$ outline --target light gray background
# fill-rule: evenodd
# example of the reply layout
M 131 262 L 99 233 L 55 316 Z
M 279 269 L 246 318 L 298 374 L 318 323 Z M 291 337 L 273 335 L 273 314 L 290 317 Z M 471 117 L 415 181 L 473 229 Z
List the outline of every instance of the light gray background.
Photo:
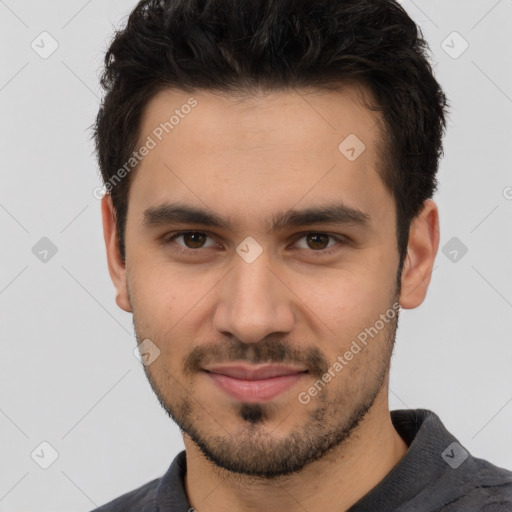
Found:
M 133 352 L 135 344 L 130 316 L 117 308 L 106 265 L 98 201 L 92 191 L 100 184 L 88 127 L 94 120 L 99 102 L 98 75 L 109 38 L 137 2 L 125 0 L 0 0 L 1 64 L 0 69 L 1 149 L 0 226 L 2 235 L 0 273 L 0 511 L 87 511 L 164 473 L 175 454 L 184 447 L 178 430 L 161 409 Z M 512 468 L 512 342 L 512 176 L 510 163 L 512 104 L 512 0 L 406 0 L 402 3 L 422 28 L 432 48 L 435 71 L 453 106 L 439 175 L 440 191 L 436 197 L 441 212 L 441 249 L 455 236 L 468 247 L 468 252 L 455 263 L 439 251 L 427 300 L 419 309 L 402 311 L 392 373 L 390 400 L 392 408 L 430 408 L 474 455 L 486 458 L 497 465 Z M 60 456 L 47 470 L 41 469 L 30 456 L 43 440 L 51 444 Z M 49 58 L 43 59 L 30 46 L 43 30 L 49 32 L 60 46 Z M 31 250 L 42 237 L 48 237 L 59 250 L 55 256 L 42 263 Z M 463 43 L 456 30 L 470 45 L 459 57 Z M 38 450 L 40 463 L 52 453 Z

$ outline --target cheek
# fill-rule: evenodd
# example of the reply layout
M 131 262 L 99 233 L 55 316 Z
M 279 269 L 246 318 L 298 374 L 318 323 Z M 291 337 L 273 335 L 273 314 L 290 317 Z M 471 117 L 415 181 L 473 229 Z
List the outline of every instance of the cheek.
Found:
M 346 325 L 347 321 L 357 324 L 357 320 L 377 310 L 379 306 L 387 307 L 388 293 L 387 284 L 377 277 L 373 276 L 367 268 L 361 268 L 360 270 L 331 272 L 323 277 L 317 277 L 310 279 L 297 280 L 294 289 L 297 295 L 315 313 L 321 318 L 336 324 Z
M 180 271 L 160 265 L 148 265 L 147 268 L 139 267 L 136 272 L 129 273 L 130 291 L 138 334 L 155 340 L 162 346 L 162 350 L 167 350 L 171 345 L 174 352 L 179 351 L 190 345 L 190 340 L 197 338 L 197 331 L 204 323 L 204 315 L 209 293 L 218 281 L 219 277 L 188 273 L 184 270 Z M 179 340 L 186 340 L 182 344 Z
M 132 267 L 133 271 L 129 273 L 130 291 L 135 300 L 139 311 L 143 311 L 154 318 L 165 318 L 169 313 L 173 315 L 179 315 L 180 311 L 186 308 L 201 292 L 202 283 L 182 271 L 178 270 L 170 265 L 149 257 L 145 261 L 143 255 Z
M 382 277 L 373 274 L 367 269 L 363 268 L 356 271 L 340 271 L 335 274 L 331 273 L 329 277 L 310 279 L 304 279 L 294 287 L 294 291 L 301 300 L 299 302 L 303 318 L 310 319 L 312 328 L 318 330 L 316 334 L 323 343 L 322 349 L 333 358 L 336 354 L 343 353 L 365 328 L 371 327 L 390 306 L 392 288 L 390 288 L 388 281 L 383 281 Z
M 180 300 L 180 292 L 172 282 L 155 269 L 140 267 L 134 267 L 138 270 L 128 272 L 128 279 L 131 303 L 138 336 L 156 341 L 159 346 L 163 345 L 165 335 L 179 319 L 180 311 L 184 306 L 184 300 Z

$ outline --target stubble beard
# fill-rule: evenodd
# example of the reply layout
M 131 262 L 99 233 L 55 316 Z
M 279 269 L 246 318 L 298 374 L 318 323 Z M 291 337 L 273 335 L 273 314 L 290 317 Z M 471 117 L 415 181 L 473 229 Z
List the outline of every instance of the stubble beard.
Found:
M 229 432 L 207 413 L 197 397 L 192 397 L 181 383 L 176 380 L 165 368 L 160 378 L 155 378 L 149 367 L 144 367 L 147 378 L 161 405 L 182 431 L 188 435 L 205 457 L 217 467 L 232 473 L 266 479 L 273 479 L 298 472 L 312 462 L 321 459 L 330 451 L 348 440 L 371 410 L 386 381 L 398 324 L 398 310 L 396 316 L 385 326 L 382 338 L 373 340 L 369 343 L 383 343 L 375 369 L 370 365 L 360 364 L 361 371 L 365 371 L 365 375 L 358 375 L 358 383 L 370 382 L 363 395 L 354 400 L 354 393 L 340 388 L 334 397 L 325 392 L 331 384 L 327 384 L 325 389 L 312 399 L 317 403 L 307 414 L 307 420 L 283 437 L 276 438 L 266 426 L 271 419 L 275 418 L 278 413 L 273 403 L 237 403 L 234 414 L 242 425 Z M 269 358 L 269 352 L 274 350 L 269 346 L 264 358 L 252 357 L 253 362 L 286 360 L 287 345 L 279 345 Z M 317 374 L 326 369 L 326 362 L 322 355 L 317 353 Z M 136 335 L 139 342 L 143 339 L 136 327 L 136 315 L 133 309 L 133 318 Z M 226 433 L 218 435 L 210 433 L 211 426 Z M 178 392 L 179 400 L 172 397 L 172 389 Z M 344 379 L 343 371 L 335 378 Z M 198 421 L 198 412 L 203 420 Z M 245 347 L 238 346 L 239 352 Z

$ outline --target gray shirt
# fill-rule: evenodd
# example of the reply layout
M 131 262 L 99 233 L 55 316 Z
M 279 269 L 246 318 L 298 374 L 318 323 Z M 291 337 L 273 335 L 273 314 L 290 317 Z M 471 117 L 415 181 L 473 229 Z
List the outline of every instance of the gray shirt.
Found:
M 498 512 L 512 511 L 512 472 L 495 466 L 485 460 L 473 457 L 446 429 L 436 414 L 424 409 L 410 410 L 396 410 L 391 412 L 393 425 L 409 447 L 407 453 L 382 481 L 346 512 Z M 186 472 L 186 462 L 185 451 L 181 451 L 175 458 L 164 476 L 154 480 L 133 491 L 128 493 L 97 509 L 93 512 L 189 512 L 191 508 L 185 492 L 183 479 Z

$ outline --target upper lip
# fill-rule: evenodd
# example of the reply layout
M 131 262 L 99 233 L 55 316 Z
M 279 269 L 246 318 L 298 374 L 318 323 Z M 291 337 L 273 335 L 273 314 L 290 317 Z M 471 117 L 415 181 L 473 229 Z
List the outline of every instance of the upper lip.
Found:
M 305 372 L 305 369 L 279 364 L 247 365 L 245 364 L 233 364 L 231 365 L 226 364 L 222 365 L 212 365 L 202 368 L 209 372 L 225 375 L 232 378 L 248 380 L 260 380 L 275 377 L 289 375 Z

